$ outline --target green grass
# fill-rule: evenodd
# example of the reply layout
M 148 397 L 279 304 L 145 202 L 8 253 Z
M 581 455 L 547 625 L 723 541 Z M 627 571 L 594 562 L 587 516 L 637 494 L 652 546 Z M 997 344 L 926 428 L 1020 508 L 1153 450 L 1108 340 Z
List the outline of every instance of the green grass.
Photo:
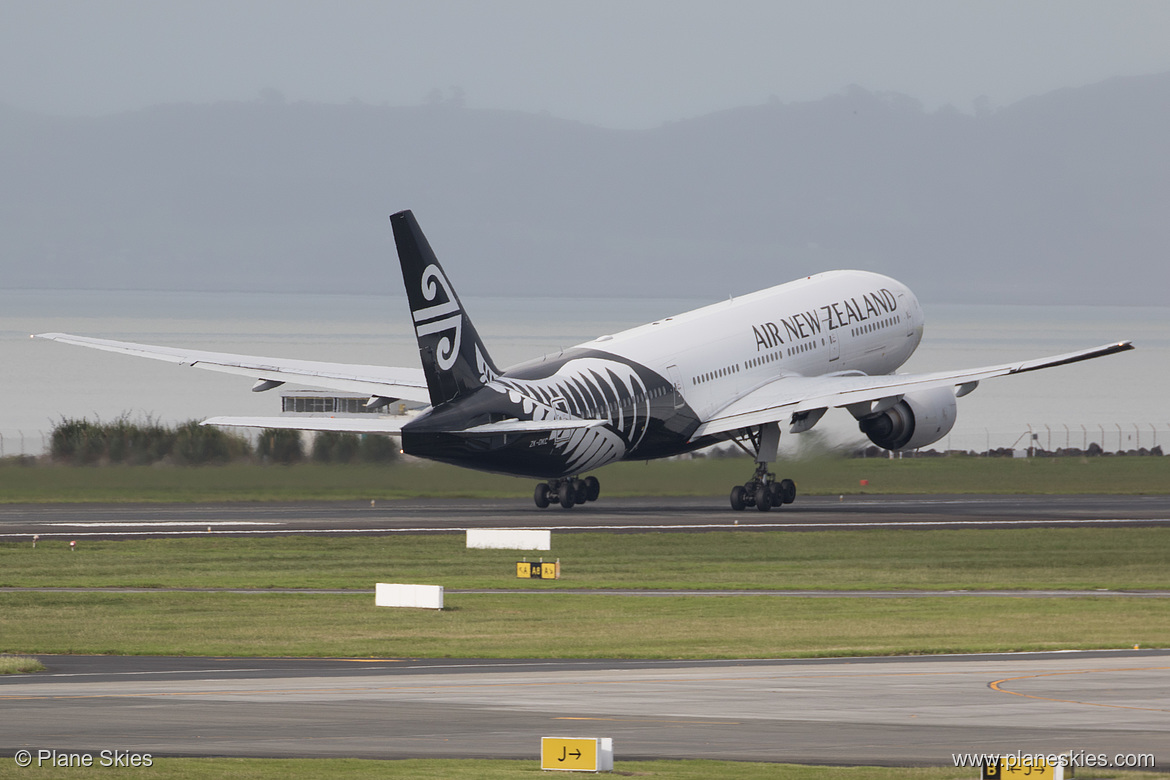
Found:
M 0 616 L 0 651 L 33 654 L 114 654 L 248 656 L 402 657 L 681 658 L 815 657 L 960 652 L 1155 647 L 1170 646 L 1170 600 L 1126 597 L 1083 597 L 1060 599 L 1027 599 L 1000 597 L 896 598 L 870 599 L 757 596 L 695 598 L 682 596 L 640 598 L 606 595 L 518 595 L 448 594 L 443 611 L 378 608 L 371 595 L 251 594 L 160 592 L 142 594 L 17 592 L 3 594 Z
M 0 675 L 5 674 L 18 674 L 44 671 L 46 667 L 38 659 L 25 656 L 20 656 L 0 655 Z
M 365 537 L 241 537 L 218 536 L 119 541 L 82 539 L 73 553 L 65 539 L 0 543 L 0 587 L 73 587 L 372 588 L 376 582 L 408 582 L 458 588 L 514 588 L 530 590 L 573 588 L 796 589 L 1170 589 L 1170 528 L 1034 528 L 1030 529 L 817 531 L 797 533 L 733 530 L 693 534 L 555 534 L 546 559 L 562 559 L 562 579 L 555 581 L 517 580 L 514 562 L 537 554 L 495 550 L 467 550 L 463 534 Z
M 293 588 L 346 588 L 369 591 L 377 581 L 523 589 L 537 592 L 509 595 L 447 594 L 447 609 L 439 613 L 376 608 L 369 592 L 346 595 L 150 592 L 137 594 L 14 592 L 0 594 L 0 652 L 38 653 L 372 656 L 613 657 L 759 657 L 1151 646 L 1170 645 L 1170 600 L 1114 597 L 1041 599 L 974 597 L 868 599 L 753 596 L 696 598 L 558 595 L 539 591 L 562 588 L 887 589 L 1154 589 L 1170 587 L 1170 528 L 1059 529 L 883 530 L 794 533 L 733 531 L 698 534 L 558 534 L 549 556 L 562 559 L 563 579 L 549 583 L 515 579 L 516 551 L 466 550 L 463 536 L 197 538 L 82 542 L 75 553 L 62 541 L 0 545 L 0 583 L 7 586 Z
M 537 746 L 532 760 L 470 760 L 448 759 L 409 760 L 199 758 L 176 758 L 154 757 L 152 767 L 135 769 L 119 768 L 19 769 L 10 758 L 0 762 L 0 779 L 53 777 L 84 778 L 108 777 L 114 771 L 118 777 L 139 777 L 157 780 L 195 780 L 230 777 L 240 780 L 282 780 L 287 777 L 325 777 L 352 780 L 409 778 L 413 780 L 509 780 L 513 778 L 548 777 L 540 770 Z M 978 776 L 978 770 L 937 767 L 838 767 L 700 760 L 684 761 L 615 761 L 614 775 L 652 778 L 656 780 L 707 780 L 714 778 L 737 780 L 969 780 Z M 1090 776 L 1104 780 L 1170 780 L 1166 773 L 1093 770 Z
M 479 473 L 438 464 L 261 466 L 245 465 L 194 467 L 142 466 L 77 467 L 59 466 L 19 466 L 10 461 L 0 464 L 0 503 L 43 502 L 164 502 L 314 500 L 362 500 L 419 497 L 530 497 L 534 481 Z M 1070 493 L 1163 494 L 1170 492 L 1170 457 L 1128 457 L 1012 459 L 954 457 L 895 460 L 879 459 L 819 459 L 777 463 L 775 471 L 796 481 L 802 494 L 995 493 L 1066 494 Z M 708 497 L 723 503 L 731 486 L 750 477 L 752 463 L 744 458 L 618 463 L 599 471 L 605 497 L 677 495 Z

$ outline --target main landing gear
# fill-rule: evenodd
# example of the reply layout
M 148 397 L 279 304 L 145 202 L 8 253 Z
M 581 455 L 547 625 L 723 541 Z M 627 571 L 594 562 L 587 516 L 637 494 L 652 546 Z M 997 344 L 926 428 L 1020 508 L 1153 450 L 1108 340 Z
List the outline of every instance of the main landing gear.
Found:
M 732 440 L 756 459 L 756 469 L 751 479 L 744 484 L 735 486 L 730 493 L 730 505 L 733 510 L 740 511 L 752 506 L 763 512 L 793 502 L 796 495 L 796 485 L 791 479 L 775 480 L 775 474 L 768 472 L 768 464 L 776 459 L 780 435 L 779 423 L 767 423 L 756 429 L 742 431 Z M 740 439 L 745 437 L 755 449 L 754 454 Z
M 743 485 L 738 485 L 733 488 L 730 495 L 730 505 L 733 510 L 740 511 L 750 506 L 754 506 L 760 511 L 766 511 L 794 501 L 796 494 L 796 485 L 790 478 L 776 481 L 775 474 L 767 472 L 767 463 L 758 463 L 753 478 Z
M 564 509 L 569 509 L 575 505 L 597 500 L 600 493 L 600 483 L 596 477 L 590 476 L 583 479 L 576 478 L 554 479 L 536 486 L 534 494 L 534 501 L 537 507 L 543 509 L 554 503 L 558 504 Z

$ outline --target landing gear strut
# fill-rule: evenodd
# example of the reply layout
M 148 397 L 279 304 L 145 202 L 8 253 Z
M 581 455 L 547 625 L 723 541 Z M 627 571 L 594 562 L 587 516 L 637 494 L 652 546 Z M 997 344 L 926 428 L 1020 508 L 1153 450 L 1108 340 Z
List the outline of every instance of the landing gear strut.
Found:
M 576 478 L 554 479 L 537 485 L 534 492 L 534 502 L 537 507 L 543 509 L 554 503 L 558 504 L 565 509 L 571 508 L 575 505 L 597 500 L 600 493 L 600 484 L 597 478 L 590 476 L 583 479 Z
M 733 488 L 730 495 L 730 505 L 733 510 L 740 511 L 752 505 L 762 512 L 793 502 L 796 495 L 796 484 L 790 479 L 776 480 L 775 474 L 768 471 L 768 464 L 776 459 L 780 434 L 779 426 L 776 422 L 760 426 L 757 430 L 744 432 L 756 451 L 752 453 L 738 438 L 733 439 L 735 443 L 750 454 L 754 454 L 756 460 L 756 469 L 751 479 L 743 485 L 738 485 Z

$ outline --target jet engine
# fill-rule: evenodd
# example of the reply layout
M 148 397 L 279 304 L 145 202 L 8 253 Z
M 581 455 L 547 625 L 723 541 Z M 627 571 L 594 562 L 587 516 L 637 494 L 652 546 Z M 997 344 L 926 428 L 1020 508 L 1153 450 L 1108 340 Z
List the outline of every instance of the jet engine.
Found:
M 896 450 L 914 449 L 934 443 L 947 435 L 954 425 L 957 411 L 956 397 L 952 388 L 948 386 L 905 395 L 900 401 L 880 412 L 859 418 L 859 428 L 876 445 L 885 449 Z

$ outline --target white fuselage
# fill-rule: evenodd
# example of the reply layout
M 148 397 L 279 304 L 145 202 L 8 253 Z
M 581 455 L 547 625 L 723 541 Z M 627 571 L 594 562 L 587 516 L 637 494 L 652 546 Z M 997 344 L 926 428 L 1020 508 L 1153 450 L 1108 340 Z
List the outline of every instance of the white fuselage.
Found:
M 865 271 L 834 271 L 822 273 L 691 311 L 581 344 L 580 348 L 610 352 L 640 364 L 670 379 L 700 417 L 705 417 L 743 393 L 786 374 L 812 376 L 843 372 L 857 372 L 872 375 L 892 373 L 910 357 L 922 339 L 924 320 L 918 300 L 906 286 L 889 277 Z

